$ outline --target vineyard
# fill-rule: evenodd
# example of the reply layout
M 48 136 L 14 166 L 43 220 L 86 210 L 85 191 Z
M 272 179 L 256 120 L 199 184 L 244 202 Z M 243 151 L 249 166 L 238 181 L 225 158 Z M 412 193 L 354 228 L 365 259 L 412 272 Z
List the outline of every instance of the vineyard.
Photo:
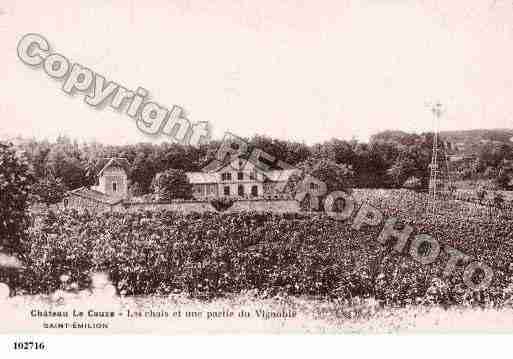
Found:
M 461 201 L 438 202 L 436 217 L 425 215 L 426 195 L 404 190 L 356 190 L 354 196 L 359 203 L 368 203 L 380 209 L 386 217 L 397 217 L 404 224 L 411 224 L 415 229 L 414 233 L 425 233 L 489 265 L 495 271 L 492 285 L 484 291 L 472 292 L 462 283 L 462 266 L 458 266 L 452 277 L 446 278 L 442 276 L 447 260 L 445 253 L 433 264 L 421 265 L 406 254 L 397 253 L 377 242 L 380 226 L 365 226 L 358 230 L 351 228 L 350 223 L 337 221 L 324 214 L 299 213 L 291 214 L 253 213 L 227 213 L 181 214 L 173 212 L 153 212 L 89 214 L 72 211 L 50 212 L 36 218 L 23 242 L 23 259 L 26 269 L 18 273 L 2 273 L 3 279 L 18 294 L 50 293 L 58 289 L 77 291 L 90 287 L 90 273 L 107 272 L 120 295 L 163 295 L 180 293 L 197 299 L 211 299 L 252 290 L 264 298 L 280 294 L 342 300 L 372 298 L 385 305 L 398 306 L 422 303 L 435 303 L 444 305 L 465 304 L 502 306 L 512 296 L 510 259 L 513 254 L 513 217 L 508 212 Z M 70 278 L 64 285 L 61 279 L 63 275 Z

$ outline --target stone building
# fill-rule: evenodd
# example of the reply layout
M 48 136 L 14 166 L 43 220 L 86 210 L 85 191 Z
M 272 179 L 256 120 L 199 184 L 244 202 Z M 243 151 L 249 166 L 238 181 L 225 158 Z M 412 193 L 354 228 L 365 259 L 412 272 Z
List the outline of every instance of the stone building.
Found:
M 82 210 L 86 209 L 94 212 L 110 210 L 115 206 L 129 199 L 128 184 L 127 177 L 128 179 L 129 164 L 126 159 L 118 158 L 109 158 L 103 165 L 97 175 L 97 185 L 90 187 L 81 187 L 68 192 L 62 203 L 63 207 L 68 208 L 74 208 L 78 210 Z
M 129 195 L 128 188 L 128 181 L 127 176 L 130 165 L 126 159 L 118 158 L 110 158 L 108 161 L 98 173 L 98 179 L 99 185 L 92 187 L 92 189 L 114 198 L 119 199 L 128 199 Z
M 252 161 L 242 157 L 236 157 L 222 163 L 218 163 L 213 166 L 210 164 L 200 172 L 187 172 L 186 174 L 193 187 L 193 196 L 198 199 L 222 197 L 231 197 L 254 198 L 277 194 L 286 185 L 290 178 L 295 173 L 299 173 L 298 169 L 276 170 L 265 170 L 255 165 Z

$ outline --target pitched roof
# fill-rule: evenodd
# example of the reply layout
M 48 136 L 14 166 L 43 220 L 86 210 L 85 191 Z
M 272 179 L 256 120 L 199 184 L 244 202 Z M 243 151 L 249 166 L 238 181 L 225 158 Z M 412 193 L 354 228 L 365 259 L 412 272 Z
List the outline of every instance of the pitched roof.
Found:
M 229 165 L 238 160 L 244 160 L 245 162 L 253 164 L 255 168 L 260 169 L 261 172 L 265 172 L 261 167 L 261 163 L 255 160 L 251 155 L 247 154 L 241 154 L 233 156 L 226 155 L 223 161 L 216 159 L 213 160 L 204 167 L 202 169 L 203 172 L 217 172 Z
M 212 173 L 198 172 L 186 172 L 186 176 L 188 177 L 190 183 L 193 184 L 216 183 L 218 182 L 217 177 L 216 175 Z
M 124 158 L 118 158 L 112 157 L 114 158 L 110 158 L 100 171 L 98 173 L 98 177 L 101 177 L 104 171 L 110 167 L 117 166 L 121 167 L 122 168 L 127 172 L 129 171 L 130 165 L 128 161 Z
M 224 163 L 223 162 L 218 160 L 219 159 L 214 159 L 201 169 L 201 171 L 205 173 L 210 172 L 214 172 L 219 168 L 222 166 L 224 166 Z
M 273 170 L 265 172 L 263 172 L 266 177 L 270 180 L 276 182 L 288 181 L 290 177 L 294 174 L 300 174 L 301 170 L 293 168 L 295 169 L 277 170 Z
M 98 202 L 106 204 L 113 205 L 118 203 L 123 200 L 115 197 L 112 197 L 96 190 L 89 188 L 85 187 L 81 187 L 74 190 L 67 192 L 67 195 L 73 195 L 92 200 Z
M 241 155 L 235 156 L 231 156 L 227 154 L 223 160 L 222 161 L 216 158 L 214 159 L 201 169 L 202 172 L 216 172 L 228 165 L 238 158 L 244 157 Z
M 253 160 L 252 156 L 242 155 L 232 157 L 226 156 L 224 160 L 222 161 L 215 159 L 202 169 L 202 172 L 189 172 L 187 173 L 190 183 L 212 183 L 217 182 L 217 178 L 213 174 L 227 166 L 237 159 L 242 159 L 251 163 L 258 169 L 259 167 Z M 275 182 L 285 182 L 289 180 L 290 176 L 296 173 L 300 173 L 300 169 L 292 168 L 293 169 L 277 170 L 272 170 L 266 171 L 260 170 L 266 177 L 269 180 Z

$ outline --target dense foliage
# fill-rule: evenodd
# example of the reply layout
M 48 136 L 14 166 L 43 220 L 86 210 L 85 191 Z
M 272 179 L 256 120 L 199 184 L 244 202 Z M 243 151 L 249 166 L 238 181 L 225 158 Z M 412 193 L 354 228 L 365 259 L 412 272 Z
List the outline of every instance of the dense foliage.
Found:
M 192 198 L 192 187 L 186 175 L 185 171 L 178 169 L 169 169 L 156 175 L 152 183 L 153 190 L 159 200 L 168 201 L 174 199 L 188 199 Z
M 339 190 L 343 190 L 354 186 L 354 172 L 351 167 L 343 164 L 338 164 L 333 161 L 325 159 L 314 160 L 313 158 L 297 165 L 297 168 L 302 171 L 299 179 L 304 181 L 306 176 L 311 176 L 325 184 L 328 193 Z M 296 188 L 295 190 L 308 190 L 306 189 Z
M 16 252 L 19 246 L 19 242 L 28 224 L 27 211 L 30 195 L 30 187 L 33 182 L 33 178 L 26 160 L 21 153 L 17 152 L 13 146 L 5 143 L 0 142 L 0 252 Z
M 66 192 L 66 188 L 60 178 L 56 178 L 50 174 L 36 181 L 31 187 L 32 201 L 42 203 L 48 206 L 60 202 L 64 197 Z
M 320 161 L 330 161 L 352 170 L 354 186 L 361 188 L 400 188 L 409 177 L 419 178 L 424 189 L 427 185 L 432 151 L 433 136 L 429 133 L 419 134 L 386 131 L 376 135 L 367 143 L 354 140 L 348 141 L 334 139 L 310 146 L 303 143 L 275 139 L 264 136 L 255 136 L 249 140 L 249 150 L 255 147 L 292 166 L 309 166 Z M 129 181 L 131 193 L 137 196 L 150 193 L 152 182 L 156 174 L 172 168 L 187 171 L 198 171 L 214 159 L 221 142 L 215 141 L 196 147 L 165 143 L 161 144 L 142 143 L 122 146 L 109 146 L 96 143 L 79 143 L 62 136 L 54 142 L 30 140 L 22 141 L 21 148 L 25 151 L 38 179 L 42 179 L 49 173 L 60 179 L 68 189 L 95 184 L 95 175 L 101 166 L 101 161 L 109 157 L 119 157 L 126 158 L 130 165 Z M 513 176 L 513 157 L 512 142 L 490 142 L 482 143 L 477 137 L 468 145 L 468 149 L 458 155 L 465 155 L 468 151 L 471 156 L 463 158 L 450 164 L 454 179 L 494 179 L 501 188 L 507 188 Z M 440 152 L 439 157 L 440 163 L 445 163 L 445 156 Z M 460 137 L 456 136 L 454 141 L 459 141 Z M 459 152 L 451 149 L 451 154 Z M 450 148 L 456 147 L 449 143 Z
M 334 220 L 322 214 L 212 213 L 183 215 L 172 212 L 106 213 L 101 215 L 79 214 L 75 212 L 50 213 L 38 221 L 24 244 L 26 269 L 18 279 L 10 283 L 17 291 L 31 293 L 50 292 L 60 287 L 59 277 L 65 273 L 78 288 L 88 288 L 89 274 L 94 271 L 107 271 L 120 293 L 127 295 L 182 293 L 201 298 L 211 298 L 252 289 L 266 295 L 281 293 L 348 299 L 356 297 L 372 297 L 391 305 L 424 302 L 451 304 L 467 302 L 501 304 L 511 296 L 510 258 L 513 254 L 512 238 L 513 220 L 511 213 L 463 202 L 439 202 L 436 217 L 428 217 L 425 213 L 426 195 L 405 190 L 391 191 L 356 191 L 355 195 L 360 203 L 364 201 L 377 207 L 387 216 L 395 216 L 415 227 L 415 233 L 426 233 L 493 267 L 495 273 L 491 288 L 475 294 L 466 288 L 461 277 L 464 266 L 459 266 L 451 278 L 441 276 L 447 261 L 445 253 L 435 263 L 425 266 L 416 262 L 406 253 L 398 254 L 376 241 L 381 227 L 366 226 L 357 231 L 348 223 Z

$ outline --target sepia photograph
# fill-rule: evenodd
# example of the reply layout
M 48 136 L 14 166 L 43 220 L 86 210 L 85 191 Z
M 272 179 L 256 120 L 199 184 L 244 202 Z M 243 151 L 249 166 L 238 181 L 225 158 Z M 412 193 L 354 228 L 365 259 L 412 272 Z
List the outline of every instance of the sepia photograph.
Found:
M 433 0 L 251 1 L 247 0 L 49 1 L 40 2 L 5 0 L 0 5 L 0 118 L 0 330 L 11 352 L 45 352 L 49 342 L 28 335 L 75 336 L 136 335 L 181 336 L 297 334 L 296 341 L 315 335 L 345 337 L 349 334 L 513 334 L 513 2 L 498 0 L 443 1 Z

